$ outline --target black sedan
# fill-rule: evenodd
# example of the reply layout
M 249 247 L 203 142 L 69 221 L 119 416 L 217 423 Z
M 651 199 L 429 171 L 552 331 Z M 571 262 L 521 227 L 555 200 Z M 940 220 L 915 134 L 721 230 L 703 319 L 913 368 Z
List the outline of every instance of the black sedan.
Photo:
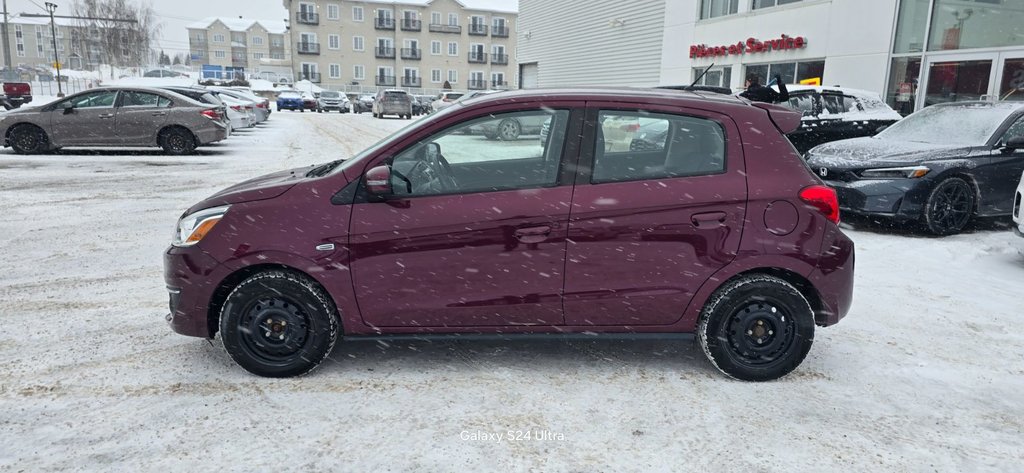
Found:
M 958 234 L 975 216 L 988 217 L 1005 216 L 1011 214 L 1013 194 L 1018 179 L 1024 169 L 1024 102 L 960 102 L 931 106 L 913 114 L 873 137 L 838 141 L 813 148 L 808 154 L 808 164 L 826 183 L 837 190 L 841 210 L 849 213 L 891 218 L 897 221 L 919 221 L 934 235 Z
M 902 118 L 899 113 L 890 108 L 876 93 L 846 88 L 794 85 L 787 86 L 790 93 L 790 98 L 786 105 L 802 113 L 801 127 L 786 136 L 800 153 L 805 153 L 816 145 L 846 139 L 873 136 L 881 129 L 892 125 Z

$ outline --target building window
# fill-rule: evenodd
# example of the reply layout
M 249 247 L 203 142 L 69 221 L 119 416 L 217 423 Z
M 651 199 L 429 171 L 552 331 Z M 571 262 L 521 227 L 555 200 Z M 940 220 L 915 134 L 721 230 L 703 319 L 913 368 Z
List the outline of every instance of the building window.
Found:
M 217 34 L 213 35 L 213 42 L 218 43 L 223 43 L 225 40 L 225 36 L 222 34 Z
M 801 1 L 802 0 L 754 0 L 752 7 L 754 9 L 758 9 L 765 8 L 794 3 Z
M 434 83 L 441 83 L 442 81 L 442 70 L 440 69 L 432 69 L 431 72 L 431 82 Z
M 335 4 L 327 4 L 327 16 L 329 20 L 340 20 L 340 9 L 339 5 Z
M 256 52 L 258 53 L 253 53 L 253 59 L 258 61 L 259 60 L 264 58 L 264 53 L 262 53 Z
M 767 84 L 776 74 L 780 76 L 783 83 L 790 84 L 794 84 L 800 81 L 813 78 L 823 78 L 825 62 L 824 60 L 813 61 L 791 62 L 751 65 L 746 66 L 745 78 L 752 74 L 756 74 L 759 78 L 759 83 L 763 85 Z
M 352 9 L 352 13 L 353 21 L 360 22 L 364 21 L 364 12 L 363 7 L 359 6 L 354 6 Z
M 449 26 L 458 26 L 459 24 L 458 22 L 459 18 L 458 14 L 453 13 L 449 13 L 448 18 L 448 22 Z
M 890 107 L 905 116 L 914 112 L 917 98 L 922 59 L 918 56 L 913 57 L 898 57 L 892 59 L 889 82 L 885 98 Z
M 448 55 L 451 56 L 458 56 L 458 43 L 456 42 L 449 42 L 448 45 Z
M 693 68 L 693 79 L 696 85 L 701 85 L 731 88 L 732 68 L 730 66 L 713 68 L 709 70 L 706 68 Z
M 341 64 L 329 64 L 329 77 L 333 79 L 341 79 Z
M 737 13 L 739 0 L 703 0 L 701 6 L 701 11 L 700 18 L 703 19 L 713 18 Z
M 264 43 L 264 38 L 260 37 L 253 37 L 252 40 L 252 44 L 256 46 L 262 46 Z
M 442 53 L 442 42 L 440 41 L 431 41 L 431 54 L 434 55 L 441 55 Z
M 272 47 L 274 47 L 278 48 L 283 47 L 283 39 L 282 39 L 278 37 L 274 37 L 276 38 L 272 38 L 271 43 Z
M 970 7 L 971 3 L 960 0 L 936 0 L 933 10 L 928 43 L 928 51 L 940 51 L 979 48 L 1019 46 L 1024 43 L 1024 38 L 1021 34 L 1021 25 L 1024 21 L 1024 10 L 1020 0 L 1012 1 L 975 0 L 973 8 Z
M 451 84 L 454 84 L 458 82 L 458 71 L 456 70 L 448 70 L 448 77 L 447 81 Z
M 923 52 L 924 39 L 931 0 L 901 0 L 899 9 L 894 46 L 894 53 L 908 53 Z
M 353 73 L 354 79 L 361 80 L 365 79 L 365 69 L 363 65 L 353 65 Z
M 340 49 L 340 35 L 330 34 L 328 37 L 328 48 L 334 50 Z
M 431 15 L 431 24 L 438 25 L 442 24 L 442 14 L 439 12 L 432 12 Z
M 353 51 L 365 51 L 364 39 L 362 36 L 353 36 Z
M 215 51 L 214 54 L 215 58 L 226 58 L 226 52 L 222 50 L 217 50 L 219 51 Z

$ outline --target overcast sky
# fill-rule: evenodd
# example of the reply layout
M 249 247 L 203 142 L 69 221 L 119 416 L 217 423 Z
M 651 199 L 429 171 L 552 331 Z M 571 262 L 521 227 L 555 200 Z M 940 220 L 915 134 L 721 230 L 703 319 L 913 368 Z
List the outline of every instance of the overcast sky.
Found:
M 148 1 L 154 8 L 162 24 L 162 37 L 157 47 L 168 51 L 179 51 L 183 52 L 188 50 L 188 35 L 184 25 L 210 16 L 241 17 L 259 19 L 283 20 L 287 17 L 282 0 L 134 0 L 138 1 Z M 46 0 L 7 0 L 8 11 L 14 14 L 23 12 L 32 13 L 46 13 L 42 6 Z M 508 10 L 517 8 L 518 0 L 472 0 L 477 4 L 486 5 L 492 8 Z M 71 0 L 48 0 L 58 5 L 57 14 L 68 14 Z

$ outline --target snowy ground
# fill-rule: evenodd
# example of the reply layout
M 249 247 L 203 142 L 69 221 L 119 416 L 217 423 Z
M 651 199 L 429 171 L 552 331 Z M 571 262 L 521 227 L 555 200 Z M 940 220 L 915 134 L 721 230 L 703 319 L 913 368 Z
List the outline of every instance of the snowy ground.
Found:
M 360 116 L 276 113 L 262 129 L 242 132 L 194 157 L 169 158 L 153 150 L 28 157 L 0 153 L 0 471 L 106 470 L 111 471 L 491 471 L 1014 471 L 1024 462 L 1024 334 L 1022 327 L 1024 260 L 1013 247 L 1020 240 L 996 225 L 967 235 L 937 239 L 865 229 L 848 231 L 857 243 L 857 283 L 854 310 L 841 324 L 818 332 L 811 355 L 795 373 L 777 383 L 753 384 L 731 381 L 716 372 L 690 342 L 559 342 L 341 343 L 321 370 L 301 379 L 271 380 L 253 377 L 234 365 L 218 344 L 172 334 L 163 320 L 166 299 L 160 259 L 180 211 L 216 190 L 261 173 L 344 157 L 409 122 Z M 544 439 L 510 439 L 507 431 L 531 431 Z

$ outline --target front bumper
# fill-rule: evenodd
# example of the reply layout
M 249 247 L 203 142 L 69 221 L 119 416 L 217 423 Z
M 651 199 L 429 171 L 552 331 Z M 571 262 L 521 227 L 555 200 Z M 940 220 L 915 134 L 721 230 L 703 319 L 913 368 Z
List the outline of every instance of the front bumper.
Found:
M 901 220 L 910 220 L 917 219 L 920 215 L 927 197 L 921 185 L 924 180 L 920 179 L 896 179 L 892 180 L 869 180 L 843 181 L 825 180 L 824 183 L 836 191 L 841 212 L 859 215 L 865 215 L 891 217 Z
M 218 284 L 228 276 L 229 270 L 198 248 L 194 246 L 186 248 L 171 247 L 164 254 L 164 278 L 169 294 L 169 312 L 167 320 L 172 330 L 183 335 L 206 338 L 211 338 L 213 334 L 208 325 L 208 315 L 212 298 Z

